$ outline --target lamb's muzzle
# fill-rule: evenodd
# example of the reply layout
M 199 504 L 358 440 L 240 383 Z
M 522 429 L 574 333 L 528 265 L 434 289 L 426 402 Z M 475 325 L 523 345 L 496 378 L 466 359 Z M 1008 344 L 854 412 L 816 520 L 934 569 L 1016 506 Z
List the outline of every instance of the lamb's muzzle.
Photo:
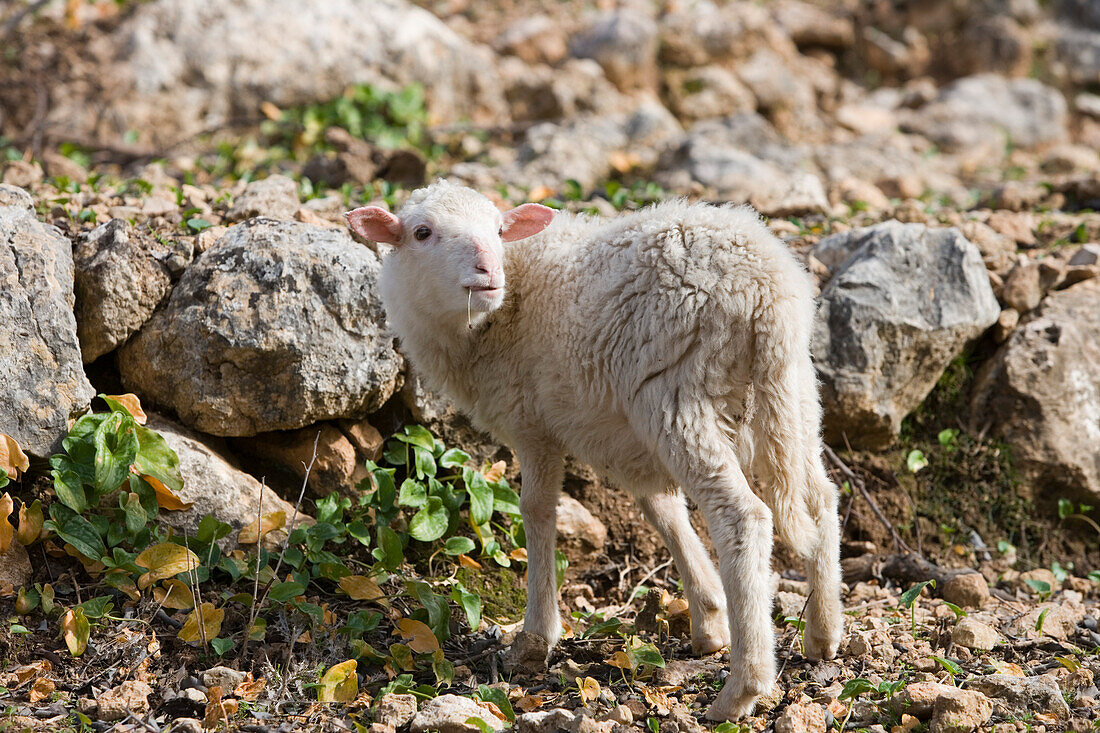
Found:
M 554 569 L 555 511 L 562 483 L 563 455 L 571 453 L 630 491 L 671 550 L 691 608 L 693 648 L 703 654 L 730 645 L 731 675 L 707 715 L 719 721 L 751 714 L 756 698 L 774 685 L 775 669 L 770 560 L 773 522 L 781 539 L 805 558 L 809 588 L 804 645 L 809 657 L 831 658 L 841 637 L 837 491 L 821 463 L 820 407 L 809 347 L 813 309 L 811 280 L 789 251 L 765 228 L 751 209 L 669 202 L 607 221 L 568 215 L 529 203 L 503 213 L 475 191 L 441 181 L 413 193 L 398 217 L 374 206 L 349 212 L 349 223 L 361 235 L 397 247 L 385 258 L 381 286 L 388 317 L 415 369 L 431 386 L 450 395 L 475 423 L 515 447 L 522 469 L 521 507 L 527 538 L 529 581 L 525 629 L 556 642 L 561 633 Z M 690 524 L 682 491 L 697 503 L 706 519 L 720 561 L 717 571 Z M 501 290 L 474 290 L 486 249 L 503 263 Z

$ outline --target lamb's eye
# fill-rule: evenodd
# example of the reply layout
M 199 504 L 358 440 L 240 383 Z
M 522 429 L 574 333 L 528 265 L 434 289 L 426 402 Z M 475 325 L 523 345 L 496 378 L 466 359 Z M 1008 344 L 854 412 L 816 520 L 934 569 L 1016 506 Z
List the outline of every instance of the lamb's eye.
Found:
M 419 241 L 425 240 L 430 237 L 432 232 L 430 228 L 422 225 L 415 230 L 414 233 L 415 238 Z
M 500 227 L 498 231 L 498 236 L 502 237 L 503 235 L 503 227 Z

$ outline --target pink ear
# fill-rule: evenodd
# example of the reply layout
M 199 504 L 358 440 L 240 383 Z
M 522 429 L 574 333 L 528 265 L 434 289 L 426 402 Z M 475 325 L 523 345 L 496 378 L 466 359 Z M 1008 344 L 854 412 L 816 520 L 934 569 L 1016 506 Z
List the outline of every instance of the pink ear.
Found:
M 536 203 L 528 203 L 512 209 L 504 213 L 502 240 L 510 242 L 525 238 L 540 232 L 548 226 L 556 213 L 554 209 Z
M 395 215 L 384 209 L 376 206 L 369 206 L 356 209 L 344 214 L 352 230 L 361 236 L 372 241 L 396 245 L 400 244 L 402 229 L 401 222 Z

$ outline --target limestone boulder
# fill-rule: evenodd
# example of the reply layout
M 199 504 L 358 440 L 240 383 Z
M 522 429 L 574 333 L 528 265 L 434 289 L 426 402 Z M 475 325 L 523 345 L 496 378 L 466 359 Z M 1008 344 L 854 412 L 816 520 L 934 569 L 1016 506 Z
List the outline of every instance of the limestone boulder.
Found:
M 1013 450 L 1014 465 L 1039 497 L 1058 498 L 1071 495 L 1091 503 L 1100 499 L 1100 412 L 1100 281 L 1092 279 L 1050 294 L 1012 333 L 1004 345 L 976 375 L 971 414 L 976 427 L 992 426 L 993 434 L 1006 440 Z
M 83 370 L 74 312 L 74 269 L 71 244 L 57 229 L 37 221 L 31 196 L 17 187 L 0 183 L 0 324 L 8 346 L 0 351 L 0 381 L 4 386 L 5 399 L 0 402 L 0 431 L 13 437 L 28 455 L 43 458 L 60 449 L 60 440 L 67 434 L 70 420 L 87 410 L 94 392 Z
M 385 326 L 384 312 L 376 291 L 382 263 L 371 250 L 353 242 L 347 231 L 258 217 L 231 228 L 215 245 L 201 255 L 182 277 L 166 304 L 120 352 L 119 367 L 125 385 L 151 403 L 172 409 L 184 424 L 206 433 L 223 436 L 248 436 L 267 431 L 295 429 L 324 419 L 361 417 L 381 406 L 399 386 L 402 361 Z
M 826 440 L 843 443 L 845 436 L 853 447 L 884 448 L 897 436 L 902 419 L 927 396 L 952 358 L 996 321 L 1000 311 L 978 249 L 954 229 L 932 229 L 922 225 L 893 221 L 826 237 L 815 247 L 814 256 L 825 264 L 840 262 L 822 293 L 814 327 L 813 352 L 821 381 Z

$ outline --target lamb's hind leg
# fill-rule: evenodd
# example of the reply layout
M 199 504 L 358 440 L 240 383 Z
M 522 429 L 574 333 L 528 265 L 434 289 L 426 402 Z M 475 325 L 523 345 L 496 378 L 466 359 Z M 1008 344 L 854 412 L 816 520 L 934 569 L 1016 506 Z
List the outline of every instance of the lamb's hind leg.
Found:
M 808 499 L 815 504 L 820 541 L 804 561 L 810 594 L 807 608 L 804 641 L 806 655 L 812 659 L 831 659 L 835 656 L 843 630 L 843 615 L 840 594 L 839 523 L 837 508 L 837 490 L 835 485 L 830 481 L 818 454 L 812 457 L 808 473 L 810 488 Z
M 710 654 L 730 644 L 729 625 L 721 580 L 704 546 L 691 524 L 689 514 L 681 492 L 662 492 L 637 498 L 638 503 L 648 521 L 656 528 L 672 555 L 683 584 L 690 609 L 692 628 L 692 649 L 697 654 Z

